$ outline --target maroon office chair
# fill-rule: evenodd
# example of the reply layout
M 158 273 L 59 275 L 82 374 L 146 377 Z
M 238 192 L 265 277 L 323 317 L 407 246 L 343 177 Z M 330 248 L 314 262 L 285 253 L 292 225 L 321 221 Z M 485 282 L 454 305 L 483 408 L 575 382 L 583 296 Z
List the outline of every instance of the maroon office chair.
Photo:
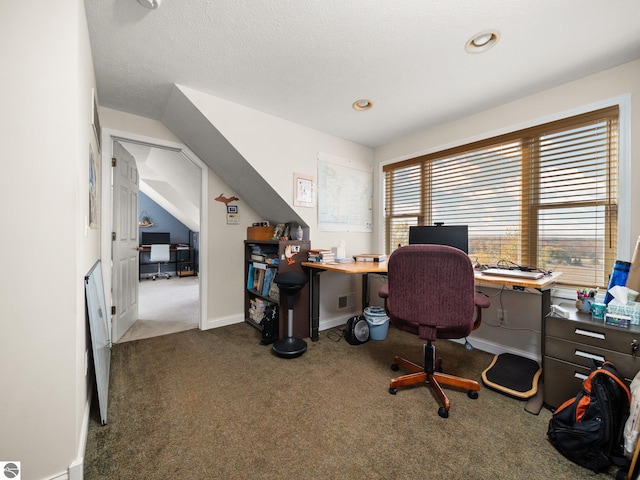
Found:
M 442 405 L 437 412 L 441 417 L 447 418 L 451 404 L 440 384 L 467 390 L 469 398 L 478 398 L 479 382 L 441 373 L 441 359 L 436 360 L 433 342 L 437 339 L 454 339 L 467 337 L 481 322 L 481 309 L 489 306 L 489 299 L 475 291 L 474 271 L 468 256 L 460 250 L 452 247 L 439 245 L 409 245 L 396 249 L 388 259 L 388 282 L 380 288 L 379 296 L 385 299 L 385 308 L 393 325 L 402 330 L 415 334 L 428 342 L 424 347 L 424 367 L 397 356 L 391 368 L 396 371 L 401 367 L 411 373 L 391 380 L 389 392 L 395 395 L 398 387 L 426 383 L 432 387 Z

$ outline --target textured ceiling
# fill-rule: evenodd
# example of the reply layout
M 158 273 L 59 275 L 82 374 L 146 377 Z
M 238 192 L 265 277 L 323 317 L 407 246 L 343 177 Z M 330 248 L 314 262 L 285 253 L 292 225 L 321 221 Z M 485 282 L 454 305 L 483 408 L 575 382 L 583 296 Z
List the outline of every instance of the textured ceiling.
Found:
M 486 0 L 482 2 L 467 0 L 164 0 L 157 10 L 144 9 L 136 0 L 85 0 L 100 105 L 160 120 L 174 83 L 187 86 L 372 148 L 408 135 L 632 60 L 640 58 L 640 0 Z M 489 29 L 497 29 L 502 37 L 494 48 L 482 54 L 466 54 L 464 46 L 473 34 Z M 375 104 L 372 110 L 358 113 L 350 105 L 360 98 L 370 98 Z

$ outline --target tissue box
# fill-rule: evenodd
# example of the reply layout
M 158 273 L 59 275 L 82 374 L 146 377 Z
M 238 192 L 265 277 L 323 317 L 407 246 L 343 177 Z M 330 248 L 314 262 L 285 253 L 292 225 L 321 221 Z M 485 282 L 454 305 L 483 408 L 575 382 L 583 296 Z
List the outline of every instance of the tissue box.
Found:
M 640 302 L 628 302 L 623 305 L 619 300 L 613 299 L 615 300 L 611 300 L 607 306 L 607 312 L 619 315 L 622 315 L 630 317 L 630 323 L 634 325 L 640 325 Z

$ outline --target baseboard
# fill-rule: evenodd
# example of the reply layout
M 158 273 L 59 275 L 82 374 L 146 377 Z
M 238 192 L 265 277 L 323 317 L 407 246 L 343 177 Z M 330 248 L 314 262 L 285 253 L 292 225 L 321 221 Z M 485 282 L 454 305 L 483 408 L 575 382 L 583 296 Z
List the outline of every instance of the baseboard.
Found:
M 208 319 L 203 328 L 205 330 L 222 327 L 235 324 L 242 323 L 245 321 L 243 313 L 217 318 L 215 319 Z M 344 325 L 350 317 L 358 313 L 354 311 L 352 312 L 346 312 L 340 316 L 334 317 L 320 321 L 319 326 L 319 331 L 321 331 L 333 328 L 337 326 Z
M 355 310 L 350 312 L 345 312 L 336 317 L 328 318 L 330 319 L 321 320 L 319 323 L 319 331 L 327 330 L 341 325 L 345 325 L 347 321 L 351 316 L 360 314 Z
M 75 460 L 70 465 L 66 474 L 54 477 L 50 480 L 83 480 L 84 460 L 88 436 L 90 416 L 91 404 L 93 397 L 93 390 L 95 386 L 94 382 L 89 382 L 86 402 L 83 414 L 81 430 L 81 435 L 79 441 L 77 456 Z
M 505 353 L 510 353 L 539 362 L 541 361 L 541 357 L 531 352 L 521 350 L 513 348 L 507 345 L 498 344 L 484 340 L 471 338 L 468 338 L 469 343 L 476 349 L 490 353 L 495 355 Z M 453 342 L 464 344 L 466 339 L 450 339 Z
M 217 319 L 209 319 L 205 322 L 203 326 L 203 330 L 206 330 L 240 323 L 244 322 L 244 314 L 235 314 L 230 316 L 215 318 Z

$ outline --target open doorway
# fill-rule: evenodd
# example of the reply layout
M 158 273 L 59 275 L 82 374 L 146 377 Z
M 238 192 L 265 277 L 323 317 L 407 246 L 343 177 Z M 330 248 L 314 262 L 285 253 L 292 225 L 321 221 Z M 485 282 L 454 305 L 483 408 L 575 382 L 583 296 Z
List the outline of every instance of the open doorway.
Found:
M 133 290 L 124 293 L 112 288 L 112 305 L 118 305 L 117 295 L 136 295 L 138 315 L 132 325 L 117 325 L 117 315 L 113 317 L 112 336 L 115 343 L 162 335 L 193 328 L 203 328 L 206 309 L 201 293 L 204 289 L 206 256 L 199 248 L 202 243 L 201 230 L 204 226 L 202 220 L 206 218 L 206 166 L 183 146 L 157 144 L 138 136 L 126 137 L 109 133 L 104 146 L 120 144 L 134 159 L 138 170 L 140 196 L 144 196 L 147 202 L 151 202 L 175 222 L 184 225 L 185 235 L 176 234 L 171 241 L 173 254 L 170 262 L 161 267 L 171 275 L 171 279 L 147 280 L 142 264 L 145 258 L 138 258 L 139 274 Z M 108 218 L 111 225 L 118 225 L 118 214 L 111 206 Z M 173 230 L 155 211 L 156 217 L 162 229 Z M 142 210 L 133 212 L 137 229 Z M 184 259 L 185 250 L 191 256 L 188 262 L 177 263 L 178 258 Z M 110 189 L 110 197 L 117 197 L 116 193 Z M 117 276 L 117 267 L 110 276 Z M 114 155 L 117 148 L 112 147 Z
M 137 216 L 138 220 L 139 260 L 138 319 L 121 337 L 120 342 L 153 337 L 199 327 L 199 283 L 198 272 L 201 189 L 201 169 L 180 152 L 137 143 L 119 142 L 135 158 L 139 179 L 139 190 Z M 169 261 L 154 263 L 150 258 L 150 245 L 157 236 L 170 245 Z

